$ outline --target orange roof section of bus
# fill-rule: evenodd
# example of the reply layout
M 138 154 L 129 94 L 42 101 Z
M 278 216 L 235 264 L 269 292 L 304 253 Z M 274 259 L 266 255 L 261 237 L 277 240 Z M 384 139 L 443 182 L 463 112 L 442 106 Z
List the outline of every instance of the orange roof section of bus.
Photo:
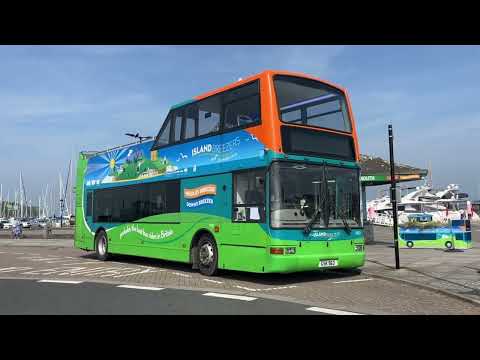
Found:
M 360 160 L 360 152 L 356 127 L 356 123 L 354 118 L 348 93 L 346 89 L 340 86 L 324 80 L 305 74 L 296 72 L 268 70 L 235 82 L 223 87 L 203 94 L 194 98 L 196 100 L 201 100 L 208 97 L 234 88 L 256 80 L 260 80 L 261 115 L 262 121 L 261 125 L 244 129 L 259 139 L 267 148 L 279 153 L 283 152 L 281 146 L 281 135 L 280 131 L 281 125 L 285 125 L 280 120 L 273 82 L 274 75 L 283 75 L 300 77 L 322 82 L 343 92 L 347 102 L 347 107 L 352 127 L 352 135 L 354 142 L 356 162 Z M 321 131 L 345 135 L 345 132 L 294 124 L 288 124 L 288 126 L 311 129 L 309 130 Z

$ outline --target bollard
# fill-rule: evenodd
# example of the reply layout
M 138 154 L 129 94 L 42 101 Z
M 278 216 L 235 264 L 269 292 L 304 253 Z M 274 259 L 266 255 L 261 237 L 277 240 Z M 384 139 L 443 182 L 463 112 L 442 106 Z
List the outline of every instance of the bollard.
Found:
M 365 221 L 364 224 L 364 232 L 365 244 L 373 244 L 375 243 L 374 234 L 374 226 L 371 222 L 367 221 Z

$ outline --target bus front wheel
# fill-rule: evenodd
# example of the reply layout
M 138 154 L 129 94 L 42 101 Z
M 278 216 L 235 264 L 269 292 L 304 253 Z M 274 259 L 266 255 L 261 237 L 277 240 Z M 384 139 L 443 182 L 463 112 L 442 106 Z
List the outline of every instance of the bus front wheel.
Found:
M 108 251 L 108 240 L 106 232 L 104 230 L 100 230 L 96 237 L 95 244 L 96 255 L 99 260 L 104 261 L 108 260 L 109 256 Z
M 198 251 L 199 269 L 202 274 L 208 276 L 214 276 L 218 269 L 218 252 L 215 240 L 210 236 L 205 234 L 201 236 L 198 246 Z

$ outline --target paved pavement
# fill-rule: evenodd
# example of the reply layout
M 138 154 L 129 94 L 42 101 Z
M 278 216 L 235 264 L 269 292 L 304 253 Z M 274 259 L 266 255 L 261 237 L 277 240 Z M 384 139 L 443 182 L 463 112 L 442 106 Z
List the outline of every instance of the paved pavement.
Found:
M 72 239 L 74 232 L 74 227 L 66 227 L 62 228 L 53 228 L 51 233 L 48 235 L 48 239 Z M 23 229 L 22 236 L 22 240 L 31 239 L 45 239 L 45 229 L 27 229 Z M 0 240 L 8 240 L 12 238 L 12 231 L 10 230 L 0 229 Z
M 301 304 L 304 308 L 311 307 L 365 314 L 480 314 L 480 306 L 428 290 L 405 284 L 374 277 L 367 274 L 347 271 L 311 272 L 291 274 L 256 274 L 228 271 L 223 271 L 218 277 L 206 277 L 191 269 L 190 265 L 157 260 L 125 256 L 116 256 L 112 261 L 102 262 L 96 260 L 93 253 L 88 253 L 72 248 L 71 244 L 63 246 L 41 246 L 37 245 L 21 246 L 6 245 L 0 242 L 0 279 L 59 280 L 90 282 L 117 285 L 129 285 L 154 287 L 245 296 Z M 236 313 L 238 306 L 231 306 L 230 313 Z
M 396 271 L 394 253 L 392 228 L 375 227 L 375 235 L 377 244 L 367 246 L 367 261 L 363 271 L 368 274 L 412 282 L 427 287 L 454 294 L 480 304 L 480 225 L 474 225 L 472 232 L 473 248 L 462 251 L 448 251 L 440 249 L 400 249 L 400 269 Z

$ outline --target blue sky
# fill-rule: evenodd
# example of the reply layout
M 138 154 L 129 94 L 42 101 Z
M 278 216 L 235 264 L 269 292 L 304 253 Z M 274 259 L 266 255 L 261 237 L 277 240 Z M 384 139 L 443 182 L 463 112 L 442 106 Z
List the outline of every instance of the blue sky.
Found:
M 0 46 L 0 183 L 12 192 L 17 185 L 20 169 L 24 174 L 27 194 L 36 199 L 46 183 L 58 183 L 58 171 L 65 173 L 70 158 L 80 150 L 96 150 L 130 141 L 122 134 L 135 131 L 152 136 L 156 134 L 170 106 L 205 92 L 267 69 L 281 69 L 308 73 L 344 86 L 349 91 L 360 137 L 361 153 L 388 158 L 387 125 L 390 121 L 395 127 L 396 161 L 426 168 L 431 160 L 434 186 L 458 182 L 473 198 L 480 199 L 480 170 L 478 156 L 480 133 L 480 46 Z

